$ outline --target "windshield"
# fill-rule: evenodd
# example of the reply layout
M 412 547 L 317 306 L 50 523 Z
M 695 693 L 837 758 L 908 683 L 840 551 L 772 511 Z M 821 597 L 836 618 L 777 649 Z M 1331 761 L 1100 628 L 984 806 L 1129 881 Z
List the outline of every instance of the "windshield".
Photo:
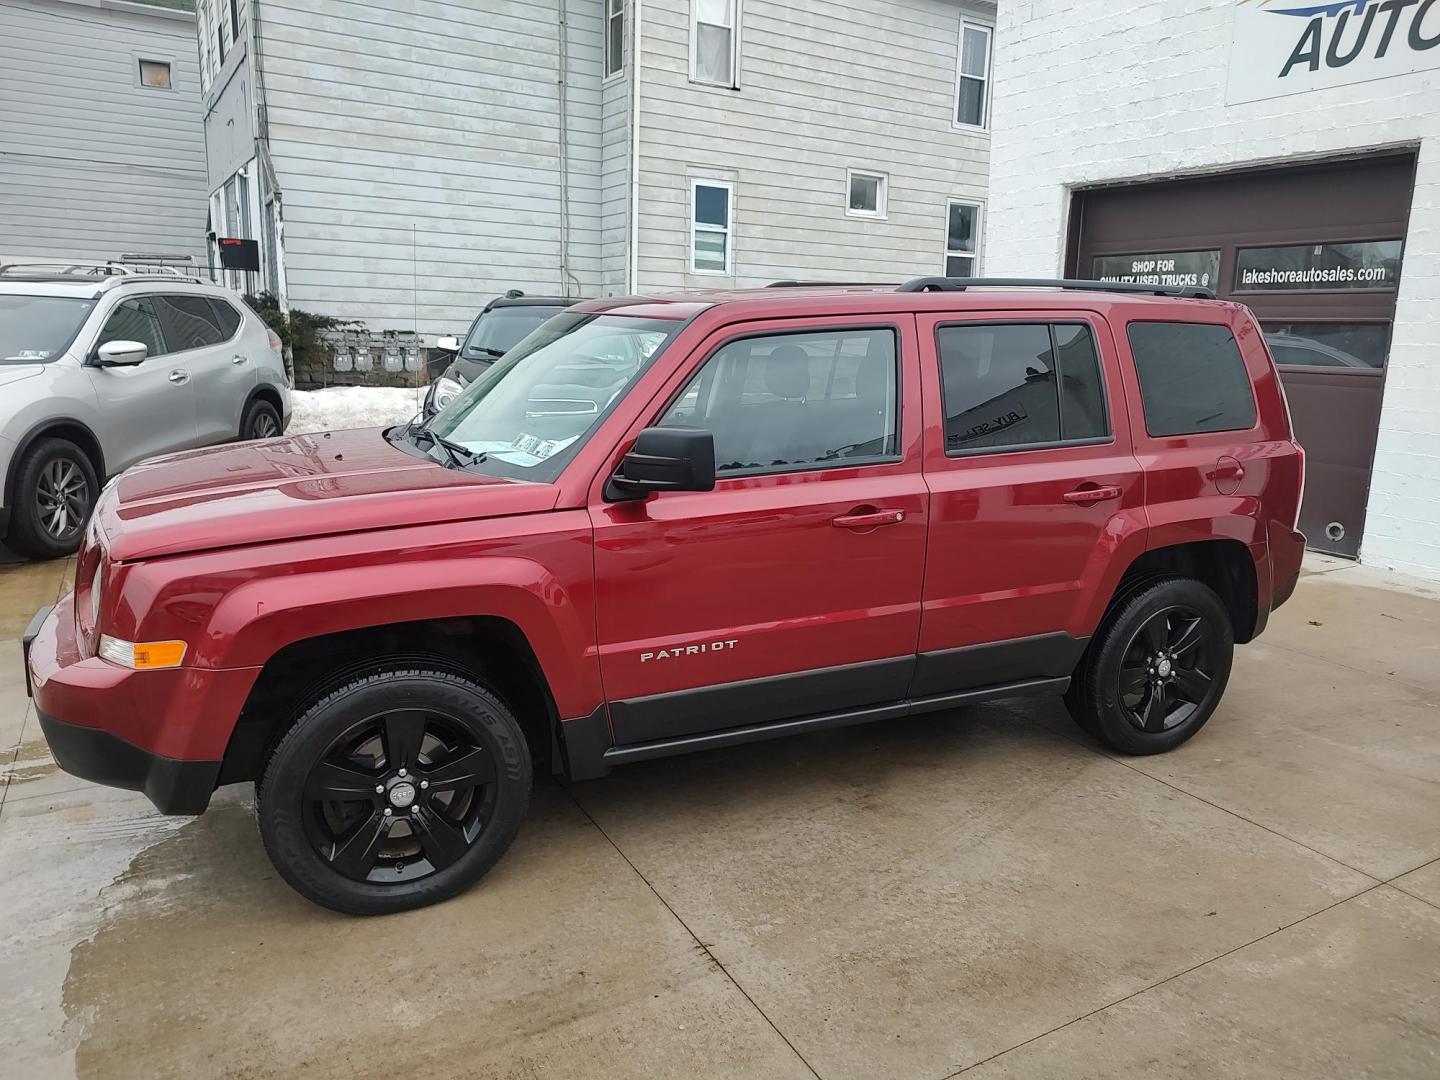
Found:
M 678 330 L 681 322 L 579 313 L 558 314 L 475 380 L 424 427 L 428 432 L 486 456 L 472 467 L 487 473 L 547 482 L 554 479 L 624 392 Z
M 463 346 L 463 355 L 472 358 L 494 358 L 507 352 L 547 320 L 564 309 L 560 306 L 520 306 L 496 308 L 482 314 L 473 325 Z
M 95 300 L 63 297 L 5 294 L 0 296 L 0 361 L 37 363 L 51 360 L 67 348 L 94 306 Z

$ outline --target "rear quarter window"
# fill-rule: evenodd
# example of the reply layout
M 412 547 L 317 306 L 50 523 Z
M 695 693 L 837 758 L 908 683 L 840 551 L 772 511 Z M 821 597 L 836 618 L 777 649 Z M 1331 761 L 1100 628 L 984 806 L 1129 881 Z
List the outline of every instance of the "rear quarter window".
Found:
M 1249 429 L 1256 423 L 1256 408 L 1249 376 L 1238 347 L 1229 329 L 1221 325 L 1172 322 L 1132 322 L 1126 327 L 1140 385 L 1146 428 L 1150 436 L 1169 436 Z

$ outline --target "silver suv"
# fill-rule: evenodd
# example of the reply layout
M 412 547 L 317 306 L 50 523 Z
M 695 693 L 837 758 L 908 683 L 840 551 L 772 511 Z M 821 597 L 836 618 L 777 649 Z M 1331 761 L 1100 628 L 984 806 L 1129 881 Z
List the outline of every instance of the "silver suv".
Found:
M 137 272 L 117 262 L 99 265 L 14 264 L 0 267 L 0 509 L 0 537 L 17 553 L 40 559 L 74 552 L 104 480 L 147 457 L 234 440 L 281 435 L 290 418 L 290 397 L 278 338 L 234 293 L 171 270 Z

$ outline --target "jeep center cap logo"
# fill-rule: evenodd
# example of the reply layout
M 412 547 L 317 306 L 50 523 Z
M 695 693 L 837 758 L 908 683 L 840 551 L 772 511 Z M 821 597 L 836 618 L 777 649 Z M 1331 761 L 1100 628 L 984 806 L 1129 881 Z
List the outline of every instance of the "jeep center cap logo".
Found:
M 1236 0 L 1226 103 L 1234 104 L 1440 68 L 1440 0 Z

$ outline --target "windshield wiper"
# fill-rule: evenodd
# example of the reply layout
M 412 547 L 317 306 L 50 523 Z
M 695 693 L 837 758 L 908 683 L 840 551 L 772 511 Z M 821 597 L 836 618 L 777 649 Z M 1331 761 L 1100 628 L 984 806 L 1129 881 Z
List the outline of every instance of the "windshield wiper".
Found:
M 427 439 L 432 446 L 438 446 L 445 451 L 452 466 L 463 468 L 484 462 L 488 458 L 484 452 L 473 451 L 463 445 L 439 435 L 425 427 L 416 427 L 412 429 L 407 428 L 405 435 L 418 445 L 421 439 Z
M 466 345 L 463 351 L 467 354 L 479 354 L 496 358 L 504 357 L 505 351 L 487 346 L 476 346 Z

